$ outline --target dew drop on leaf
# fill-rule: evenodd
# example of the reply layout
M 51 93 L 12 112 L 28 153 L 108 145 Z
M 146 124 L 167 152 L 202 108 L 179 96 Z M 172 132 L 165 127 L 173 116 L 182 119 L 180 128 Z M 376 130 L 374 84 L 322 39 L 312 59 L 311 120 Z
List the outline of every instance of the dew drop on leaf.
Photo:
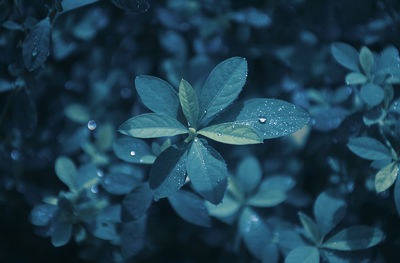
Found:
M 38 52 L 36 47 L 32 52 L 32 56 L 34 57 L 37 56 Z
M 261 117 L 257 120 L 262 124 L 265 124 L 266 122 L 266 118 Z
M 88 123 L 88 129 L 92 131 L 96 129 L 97 125 L 95 121 L 93 120 L 89 120 Z
M 102 170 L 98 170 L 97 172 L 97 176 L 101 178 L 104 177 L 104 174 Z
M 135 154 L 135 151 L 131 151 L 130 154 L 131 156 L 135 156 L 136 152 Z
M 218 136 L 222 136 L 222 133 L 220 132 L 217 133 Z
M 98 186 L 99 185 L 93 185 L 91 188 L 91 192 L 96 194 L 97 192 L 98 194 L 98 189 L 99 191 Z

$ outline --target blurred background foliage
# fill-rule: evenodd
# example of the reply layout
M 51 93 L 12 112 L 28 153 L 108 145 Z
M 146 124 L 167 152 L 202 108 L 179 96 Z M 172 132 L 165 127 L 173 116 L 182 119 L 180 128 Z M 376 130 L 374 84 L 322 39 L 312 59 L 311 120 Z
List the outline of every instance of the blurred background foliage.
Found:
M 299 226 L 298 210 L 311 215 L 313 200 L 324 190 L 334 188 L 346 198 L 348 209 L 342 225 L 362 224 L 379 226 L 388 236 L 383 244 L 366 252 L 372 262 L 396 262 L 400 236 L 399 220 L 390 190 L 377 194 L 371 184 L 373 174 L 368 163 L 351 153 L 346 146 L 348 139 L 364 132 L 378 134 L 374 127 L 367 126 L 363 121 L 364 109 L 354 109 L 355 89 L 344 82 L 347 71 L 334 61 L 330 48 L 332 42 L 347 42 L 358 50 L 364 45 L 379 53 L 388 45 L 398 45 L 400 33 L 400 2 L 395 0 L 273 0 L 221 1 L 201 0 L 120 0 L 82 1 L 88 5 L 76 6 L 73 0 L 0 0 L 0 158 L 0 262 L 119 262 L 116 244 L 93 238 L 82 243 L 73 241 L 57 249 L 44 237 L 49 229 L 37 229 L 30 223 L 29 216 L 33 207 L 67 190 L 55 174 L 54 163 L 58 156 L 69 156 L 77 166 L 94 165 L 100 179 L 115 172 L 135 175 L 135 182 L 142 182 L 147 176 L 150 165 L 129 164 L 118 159 L 111 146 L 118 136 L 115 129 L 125 120 L 146 110 L 134 90 L 134 77 L 143 74 L 157 76 L 177 87 L 182 76 L 194 86 L 201 85 L 211 69 L 222 60 L 235 56 L 246 57 L 249 66 L 247 82 L 239 99 L 262 97 L 283 99 L 307 109 L 313 118 L 310 124 L 292 136 L 265 141 L 263 145 L 239 147 L 215 144 L 216 148 L 224 157 L 233 175 L 239 161 L 250 155 L 257 157 L 264 175 L 289 174 L 296 183 L 284 202 L 271 208 L 256 210 L 262 217 Z M 177 216 L 164 198 L 153 204 L 147 213 L 147 238 L 143 250 L 130 262 L 258 262 L 247 250 L 235 240 L 236 228 L 213 219 L 211 228 L 203 228 L 189 224 Z M 104 200 L 112 204 L 120 204 L 123 198 L 119 195 L 112 195 L 104 183 L 91 185 L 88 200 Z M 394 133 L 399 144 L 399 126 Z M 393 97 L 397 98 L 399 93 L 395 86 Z M 159 139 L 158 147 L 165 142 Z

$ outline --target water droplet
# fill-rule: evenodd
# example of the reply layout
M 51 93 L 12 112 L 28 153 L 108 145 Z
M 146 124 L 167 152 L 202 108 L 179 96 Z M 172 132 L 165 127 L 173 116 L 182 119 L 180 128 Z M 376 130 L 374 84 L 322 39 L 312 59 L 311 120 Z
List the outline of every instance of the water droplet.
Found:
M 11 154 L 10 155 L 12 159 L 13 160 L 15 161 L 19 159 L 20 155 L 18 150 L 12 150 Z
M 96 129 L 97 125 L 95 121 L 94 120 L 90 120 L 89 122 L 88 120 L 88 129 L 92 131 Z
M 196 136 L 194 139 L 194 142 L 198 142 L 198 138 Z
M 99 188 L 98 190 L 98 185 L 93 185 L 91 188 L 91 192 L 96 194 L 97 192 L 98 194 Z
M 136 155 L 135 151 L 131 151 L 130 154 L 132 157 Z
M 104 174 L 102 170 L 98 170 L 97 172 L 97 176 L 101 178 L 104 177 Z
M 267 118 L 261 117 L 257 120 L 262 124 L 266 123 L 266 119 Z
M 34 50 L 33 48 L 32 55 L 33 57 L 37 56 L 38 52 L 36 48 Z
M 217 133 L 218 136 L 222 136 L 222 133 L 220 132 Z

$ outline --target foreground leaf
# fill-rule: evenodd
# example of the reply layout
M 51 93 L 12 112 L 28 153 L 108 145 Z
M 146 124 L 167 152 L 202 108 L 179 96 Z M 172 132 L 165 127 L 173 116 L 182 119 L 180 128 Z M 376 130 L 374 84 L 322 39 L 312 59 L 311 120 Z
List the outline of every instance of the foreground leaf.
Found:
M 293 250 L 289 253 L 285 259 L 284 263 L 300 263 L 298 262 L 307 263 L 319 263 L 320 261 L 320 256 L 319 251 L 316 247 L 306 246 L 302 246 Z
M 225 193 L 227 183 L 228 171 L 225 162 L 218 152 L 205 142 L 203 144 L 202 140 L 196 138 L 192 143 L 188 154 L 186 167 L 187 167 L 188 176 L 191 180 L 194 189 L 207 200 L 214 204 L 220 203 Z
M 179 98 L 182 109 L 188 123 L 188 126 L 195 127 L 193 128 L 197 129 L 197 124 L 199 112 L 199 105 L 197 95 L 195 91 L 192 87 L 186 80 L 182 79 L 180 84 L 179 87 Z
M 262 139 L 255 130 L 247 126 L 242 124 L 230 123 L 221 123 L 223 124 L 218 124 L 207 127 L 197 132 L 200 134 L 216 141 L 224 143 L 238 145 L 255 144 L 262 143 Z
M 378 193 L 382 192 L 388 189 L 395 181 L 397 177 L 399 171 L 399 167 L 397 163 L 396 162 L 392 162 L 380 170 L 378 172 L 375 177 L 375 188 Z
M 374 246 L 378 244 L 384 240 L 385 236 L 381 230 L 377 228 L 366 226 L 354 226 L 345 229 L 336 234 L 324 242 L 323 247 L 328 248 L 335 250 L 348 251 L 364 249 Z
M 188 133 L 188 129 L 175 119 L 165 114 L 147 113 L 131 118 L 126 121 L 119 127 L 119 131 L 123 134 L 128 135 L 139 138 L 154 138 L 166 136 L 171 136 Z
M 370 137 L 357 137 L 359 138 L 354 138 L 349 140 L 347 146 L 353 153 L 362 158 L 369 160 L 379 160 L 389 159 L 393 158 L 389 150 L 382 143 L 375 139 Z
M 211 227 L 211 218 L 210 218 L 205 205 L 203 199 L 192 193 L 188 191 L 180 190 L 175 193 L 168 198 L 169 202 L 178 215 L 186 221 L 193 224 L 200 226 L 207 227 Z
M 142 140 L 130 137 L 123 137 L 125 138 L 120 138 L 114 141 L 113 146 L 114 153 L 118 156 L 117 157 L 127 162 L 134 163 L 152 164 L 156 158 L 156 157 L 151 150 L 147 143 Z

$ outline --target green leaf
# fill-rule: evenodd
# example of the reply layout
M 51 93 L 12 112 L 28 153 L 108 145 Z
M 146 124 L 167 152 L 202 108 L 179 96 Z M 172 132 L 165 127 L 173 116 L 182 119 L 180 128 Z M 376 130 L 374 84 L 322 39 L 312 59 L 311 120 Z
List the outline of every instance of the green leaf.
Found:
M 215 205 L 205 200 L 205 204 L 208 211 L 210 215 L 219 218 L 226 218 L 231 216 L 238 212 L 241 206 L 237 201 L 233 199 L 227 194 L 225 194 L 224 199 L 223 197 L 222 202 L 217 205 Z
M 47 59 L 49 55 L 50 49 L 50 38 L 51 28 L 50 19 L 51 18 L 47 17 L 40 21 L 35 25 L 33 27 L 24 40 L 22 46 L 22 54 L 24 63 L 26 68 L 31 72 L 37 69 L 44 64 Z
M 136 220 L 145 215 L 147 211 L 150 207 L 152 203 L 152 193 L 147 182 L 138 186 L 130 193 L 125 197 L 122 203 L 122 207 L 121 216 L 124 222 Z
M 150 170 L 149 183 L 153 193 L 155 199 L 165 198 L 173 194 L 181 188 L 184 184 L 186 177 L 186 165 L 187 153 L 185 149 L 179 149 L 173 146 L 171 146 L 161 153 L 155 161 Z
M 60 247 L 66 245 L 69 241 L 71 237 L 72 233 L 72 228 L 73 228 L 72 224 L 68 223 L 60 222 L 56 222 L 54 226 L 54 230 L 51 236 L 51 243 L 52 243 L 54 247 Z
M 302 247 L 298 247 L 290 252 L 286 257 L 284 262 L 287 263 L 300 263 L 298 262 L 307 263 L 319 263 L 320 261 L 320 256 L 319 251 L 316 247 L 308 246 L 300 246 Z
M 30 220 L 33 225 L 38 226 L 45 226 L 49 224 L 51 220 L 56 214 L 59 208 L 55 205 L 47 204 L 41 204 L 43 205 L 38 205 L 33 208 L 30 214 Z
M 170 84 L 163 80 L 152 76 L 143 75 L 136 77 L 135 82 L 136 89 L 144 105 L 152 111 L 161 114 L 165 114 L 171 117 L 176 118 L 178 113 L 179 105 L 179 98 L 177 92 Z
M 257 207 L 270 207 L 275 206 L 283 202 L 287 198 L 286 192 L 293 188 L 295 181 L 291 177 L 287 176 L 272 176 L 263 180 L 257 192 L 247 200 L 247 204 Z
M 399 170 L 399 166 L 396 162 L 392 162 L 380 170 L 378 172 L 375 177 L 375 188 L 378 193 L 382 192 L 388 189 L 395 181 L 397 177 Z
M 241 104 L 237 104 L 227 111 L 221 118 L 223 121 L 228 120 L 239 124 L 243 124 L 254 128 L 260 135 L 264 139 L 276 138 L 290 134 L 300 129 L 308 123 L 310 119 L 309 114 L 300 108 L 290 103 L 281 100 L 273 99 L 257 98 L 255 99 L 248 100 Z
M 147 113 L 131 118 L 126 121 L 119 127 L 119 131 L 123 134 L 128 135 L 139 138 L 153 138 L 167 136 L 171 136 L 188 133 L 188 129 L 175 119 L 165 114 Z
M 71 159 L 65 156 L 61 156 L 56 159 L 55 164 L 55 170 L 56 174 L 61 181 L 68 186 L 68 188 L 72 191 L 76 189 L 76 182 L 77 170 L 75 165 Z
M 313 209 L 314 215 L 320 231 L 323 237 L 333 229 L 343 218 L 346 212 L 347 207 L 346 202 L 342 199 L 329 192 L 321 192 L 318 196 L 314 204 Z
M 117 173 L 113 172 L 115 173 L 110 173 L 106 175 L 105 176 L 101 181 L 101 184 L 104 189 L 108 192 L 112 194 L 118 195 L 122 195 L 127 194 L 134 188 L 138 185 L 139 181 L 134 175 L 122 173 Z
M 348 73 L 345 78 L 345 81 L 347 85 L 357 85 L 366 83 L 368 79 L 367 78 L 366 76 L 361 73 L 357 72 L 350 72 L 352 73 Z
M 382 143 L 375 139 L 370 137 L 357 137 L 359 138 L 354 138 L 349 140 L 347 146 L 353 153 L 362 158 L 369 160 L 378 160 L 391 159 L 392 157 L 391 153 L 388 148 L 385 147 Z
M 314 242 L 315 245 L 317 245 L 321 242 L 322 238 L 321 234 L 317 225 L 312 219 L 305 214 L 300 212 L 299 211 L 298 215 L 303 226 L 303 227 L 305 230 L 310 239 Z
M 216 141 L 229 144 L 241 145 L 262 143 L 262 139 L 254 129 L 250 127 L 243 124 L 238 124 L 231 122 L 233 123 L 225 123 L 213 125 L 202 129 L 197 133 L 200 134 Z
M 363 100 L 370 106 L 376 106 L 380 104 L 383 100 L 385 95 L 383 89 L 379 86 L 375 84 L 371 83 L 366 83 L 368 84 L 363 85 L 360 90 L 360 95 Z
M 244 58 L 238 57 L 232 57 L 218 64 L 209 75 L 200 92 L 199 98 L 200 104 L 200 118 L 202 122 L 206 122 L 224 109 L 235 100 L 241 91 L 246 81 L 247 73 L 247 62 Z
M 345 43 L 340 42 L 336 42 L 331 45 L 331 52 L 336 61 L 343 66 L 348 69 L 357 72 L 359 72 L 359 55 L 356 49 L 349 45 Z
M 245 207 L 243 210 L 239 219 L 239 227 L 240 233 L 243 238 L 246 245 L 249 251 L 258 259 L 262 259 L 263 248 L 272 237 L 271 231 L 267 226 L 264 221 L 255 211 L 250 208 Z
M 122 225 L 121 238 L 121 253 L 125 259 L 129 259 L 137 254 L 144 248 L 146 241 L 146 216 L 144 216 L 139 219 L 131 222 L 125 223 Z
M 360 64 L 365 74 L 368 76 L 370 75 L 372 66 L 374 62 L 374 57 L 372 53 L 367 47 L 363 46 L 360 51 L 359 58 Z
M 66 107 L 64 111 L 64 112 L 67 118 L 68 118 L 73 121 L 78 123 L 85 124 L 89 121 L 90 117 L 89 113 L 87 109 L 87 108 L 80 104 L 71 104 Z
M 169 202 L 175 211 L 180 217 L 186 221 L 195 225 L 206 227 L 211 227 L 211 218 L 210 218 L 203 200 L 198 196 L 188 191 L 181 190 L 168 197 Z
M 349 251 L 365 249 L 376 245 L 383 241 L 385 237 L 384 233 L 380 229 L 372 227 L 366 226 L 354 226 L 345 229 L 334 235 L 330 238 L 324 242 L 323 247 L 335 250 L 345 251 Z
M 197 95 L 195 91 L 192 87 L 186 80 L 182 79 L 179 86 L 179 98 L 182 109 L 183 112 L 185 116 L 189 126 L 194 128 L 197 129 L 199 112 L 199 105 Z
M 236 177 L 238 181 L 242 187 L 244 191 L 248 194 L 254 191 L 259 184 L 260 181 L 262 176 L 262 169 L 260 164 L 256 157 L 252 156 L 248 156 L 240 161 L 239 165 L 238 165 L 236 173 Z
M 201 139 L 195 138 L 192 143 L 187 158 L 187 164 L 186 164 L 188 175 L 195 190 L 207 200 L 214 204 L 220 203 L 225 193 L 227 186 L 228 171 L 225 162 L 218 152 L 210 146 L 209 146 L 205 140 L 204 144 Z
M 156 157 L 152 152 L 150 148 L 147 143 L 142 140 L 130 137 L 123 137 L 125 138 L 120 138 L 114 141 L 113 146 L 114 153 L 118 156 L 117 157 L 127 162 L 134 163 L 153 164 L 156 158 Z

